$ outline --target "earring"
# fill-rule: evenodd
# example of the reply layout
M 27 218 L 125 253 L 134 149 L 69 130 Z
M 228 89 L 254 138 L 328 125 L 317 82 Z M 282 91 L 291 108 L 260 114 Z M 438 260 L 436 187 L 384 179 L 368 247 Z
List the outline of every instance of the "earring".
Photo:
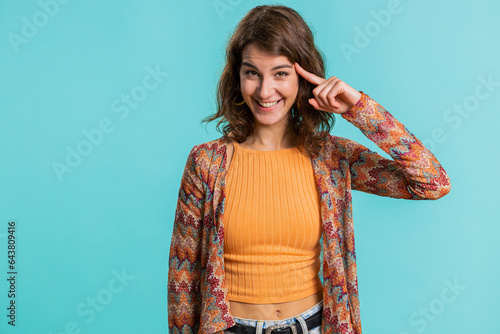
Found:
M 244 104 L 245 102 L 245 100 L 243 100 L 243 101 L 238 103 L 234 102 L 236 106 L 237 104 L 239 106 Z

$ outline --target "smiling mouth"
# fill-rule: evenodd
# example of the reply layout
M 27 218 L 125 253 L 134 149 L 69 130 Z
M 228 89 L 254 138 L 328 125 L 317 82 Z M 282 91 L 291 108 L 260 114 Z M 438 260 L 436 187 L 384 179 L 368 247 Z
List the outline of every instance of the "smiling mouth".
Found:
M 273 102 L 266 102 L 268 103 L 257 101 L 259 100 L 256 100 L 259 105 L 265 108 L 269 108 L 277 105 L 281 99 Z

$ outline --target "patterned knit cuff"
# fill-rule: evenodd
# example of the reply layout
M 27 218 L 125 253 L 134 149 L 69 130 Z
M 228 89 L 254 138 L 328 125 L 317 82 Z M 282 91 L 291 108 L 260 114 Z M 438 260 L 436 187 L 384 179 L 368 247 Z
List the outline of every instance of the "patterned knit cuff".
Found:
M 341 115 L 342 117 L 357 127 L 367 136 L 371 139 L 371 135 L 380 131 L 381 130 L 380 126 L 389 119 L 392 121 L 384 125 L 384 131 L 393 131 L 387 127 L 395 126 L 392 115 L 391 115 L 377 102 L 361 91 L 360 91 L 362 95 L 359 101 L 345 113 Z
M 355 119 L 356 119 L 357 113 L 364 109 L 366 107 L 369 96 L 362 91 L 358 91 L 361 93 L 361 96 L 357 103 L 351 107 L 348 111 L 342 114 L 342 118 L 343 116 L 346 120 Z

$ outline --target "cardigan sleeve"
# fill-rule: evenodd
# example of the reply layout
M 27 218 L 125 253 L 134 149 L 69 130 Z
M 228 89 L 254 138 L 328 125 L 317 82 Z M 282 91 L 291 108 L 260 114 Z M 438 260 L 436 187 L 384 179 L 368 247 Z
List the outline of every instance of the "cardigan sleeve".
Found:
M 357 127 L 365 135 L 394 159 L 387 159 L 360 144 L 344 138 L 340 139 L 345 149 L 351 172 L 351 185 L 352 189 L 389 197 L 419 200 L 424 199 L 439 199 L 450 192 L 450 181 L 444 169 L 433 154 L 401 123 L 379 104 L 366 94 L 361 91 L 361 99 L 345 113 L 341 116 Z
M 200 168 L 196 161 L 196 145 L 191 151 L 187 159 L 180 185 L 170 248 L 168 279 L 168 324 L 170 333 L 197 333 L 199 328 L 201 304 L 200 282 L 201 270 L 201 262 L 200 258 L 203 220 L 204 194 Z

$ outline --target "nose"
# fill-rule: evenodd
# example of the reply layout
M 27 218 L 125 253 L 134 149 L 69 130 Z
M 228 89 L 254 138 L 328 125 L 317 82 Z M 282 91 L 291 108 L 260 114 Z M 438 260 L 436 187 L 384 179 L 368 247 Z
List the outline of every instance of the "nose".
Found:
M 267 100 L 269 98 L 273 96 L 275 89 L 273 79 L 267 76 L 263 76 L 261 80 L 258 89 L 258 93 L 259 99 L 263 100 Z

